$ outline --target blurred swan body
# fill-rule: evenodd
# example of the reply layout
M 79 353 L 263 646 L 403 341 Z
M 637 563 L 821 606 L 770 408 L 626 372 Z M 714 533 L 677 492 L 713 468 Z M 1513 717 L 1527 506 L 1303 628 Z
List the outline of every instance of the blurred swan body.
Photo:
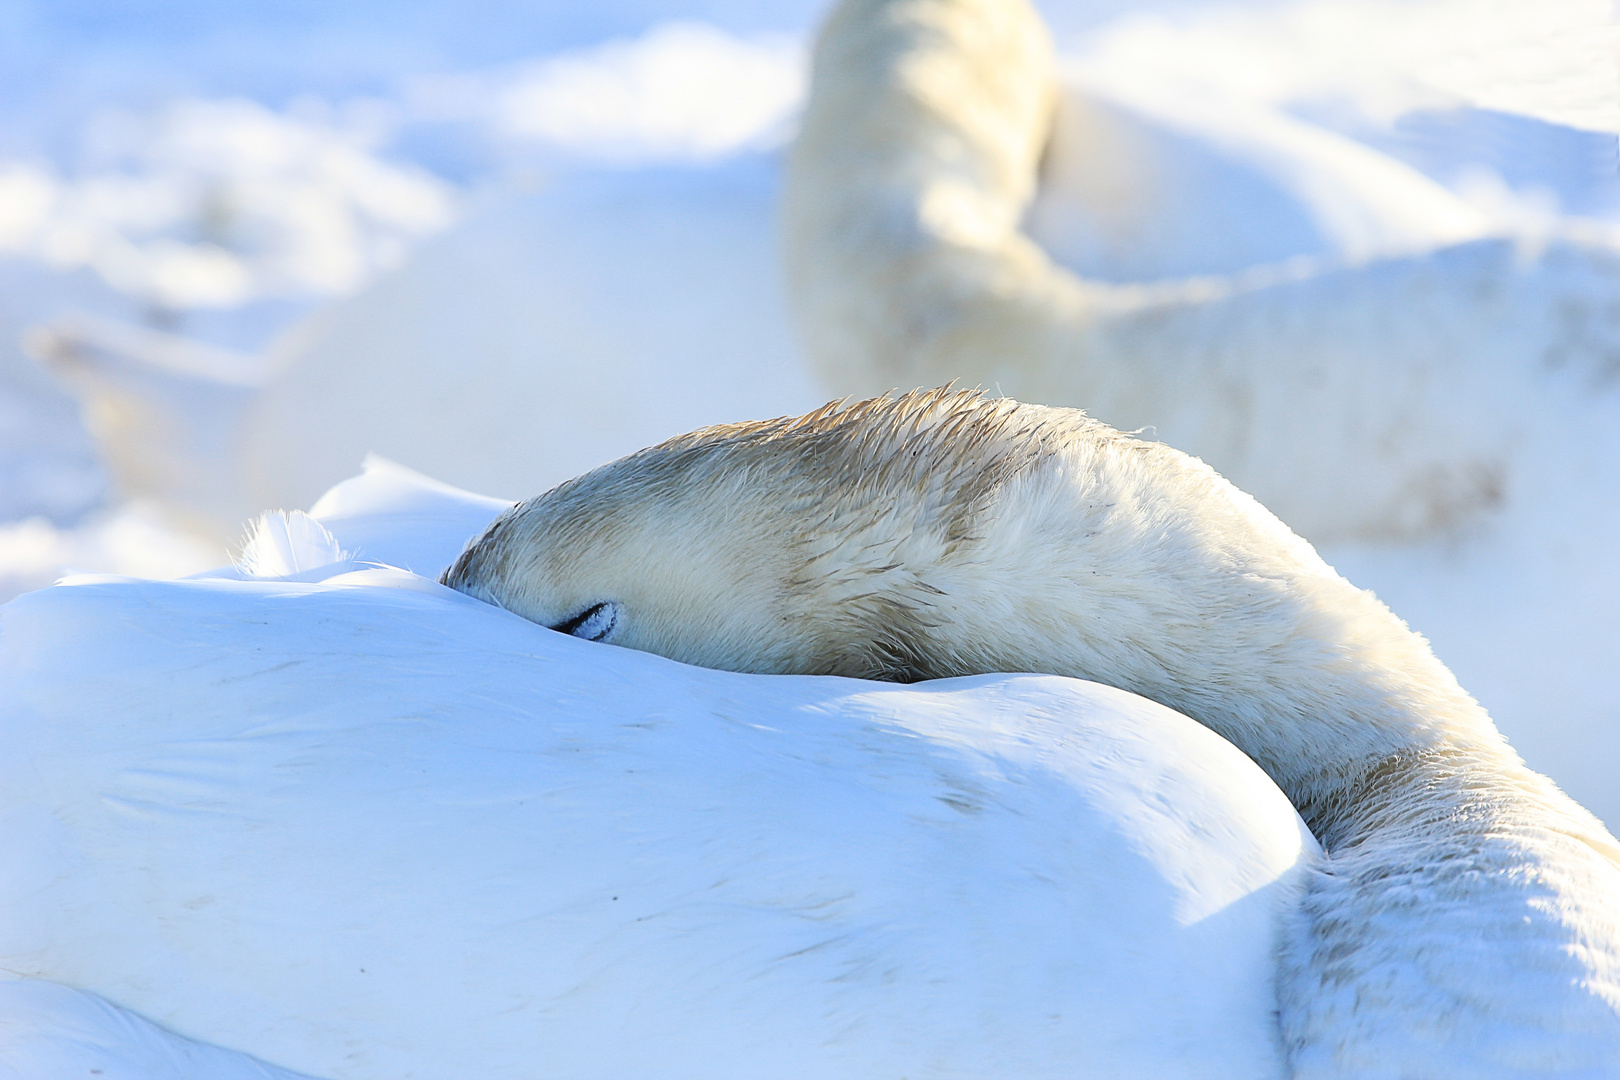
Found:
M 778 282 L 771 175 L 761 160 L 750 158 L 715 166 L 565 174 L 537 193 L 496 197 L 362 292 L 319 310 L 274 343 L 264 358 L 244 356 L 91 317 L 67 321 L 35 337 L 34 351 L 76 391 L 122 495 L 153 499 L 204 536 L 235 543 L 242 524 L 268 507 L 306 507 L 374 452 L 473 489 L 518 492 L 542 488 L 692 426 L 808 408 L 826 396 L 796 355 Z
M 788 287 L 812 362 L 835 392 L 867 393 L 961 379 L 1021 398 L 1069 404 L 1202 457 L 1314 541 L 1405 539 L 1459 530 L 1501 502 L 1514 483 L 1515 449 L 1534 434 L 1524 401 L 1612 383 L 1620 342 L 1620 253 L 1604 236 L 1492 237 L 1480 212 L 1416 172 L 1335 135 L 1276 115 L 1246 117 L 1140 95 L 1121 104 L 1074 87 L 1063 94 L 1045 28 L 1024 0 L 845 0 L 828 19 L 815 53 L 811 95 L 787 170 L 783 217 Z M 1140 144 L 1159 135 L 1149 119 L 1201 132 L 1208 145 L 1255 164 L 1245 182 L 1288 196 L 1263 198 L 1241 184 L 1203 200 Z M 1162 236 L 1177 214 L 1229 220 L 1230 241 L 1201 250 Z M 1126 285 L 1065 270 L 1026 228 L 1104 277 L 1153 270 L 1207 275 Z M 1329 253 L 1231 272 L 1216 250 L 1278 260 L 1288 248 Z M 1146 255 L 1129 255 L 1137 233 Z
M 1598 1077 L 1620 1063 L 1620 845 L 1593 816 L 1524 764 L 1425 643 L 1370 594 L 1354 588 L 1258 503 L 1182 452 L 1122 435 L 1081 413 L 945 390 L 828 406 L 802 417 L 703 429 L 601 468 L 502 514 L 443 577 L 447 584 L 557 630 L 720 669 L 917 681 L 1004 671 L 1048 672 L 1094 680 L 1153 699 L 1207 725 L 1255 760 L 1285 792 L 1327 849 L 1289 920 L 1277 961 L 1281 1038 L 1293 1078 Z
M 779 281 L 775 158 L 746 155 L 700 168 L 564 169 L 536 194 L 495 196 L 363 292 L 316 313 L 257 358 L 232 358 L 190 343 L 84 321 L 61 327 L 49 355 L 64 356 L 123 494 L 160 500 L 212 537 L 234 540 L 239 524 L 268 506 L 305 506 L 374 451 L 477 490 L 532 491 L 701 423 L 806 410 L 829 395 L 964 380 L 1030 400 L 1061 401 L 1203 456 L 1315 541 L 1406 538 L 1461 530 L 1532 480 L 1517 450 L 1558 417 L 1528 417 L 1524 404 L 1559 394 L 1581 401 L 1612 381 L 1620 348 L 1620 266 L 1606 242 L 1563 235 L 1502 240 L 1480 209 L 1394 158 L 1314 123 L 1079 64 L 1061 80 L 1039 21 L 1025 6 L 965 2 L 844 8 L 831 20 L 800 142 L 790 161 L 784 218 L 790 284 L 810 362 L 801 358 Z
M 456 491 L 379 460 L 315 507 L 259 526 L 259 561 L 179 583 L 84 577 L 0 607 L 0 967 L 0 1067 L 30 1080 L 92 1069 L 127 1080 L 429 1077 L 885 1077 L 936 1074 L 1010 1077 L 1280 1077 L 1274 958 L 1317 847 L 1283 794 L 1237 749 L 1183 715 L 1112 688 L 1050 676 L 998 675 L 917 686 L 723 673 L 561 636 L 380 561 L 436 573 L 506 504 Z

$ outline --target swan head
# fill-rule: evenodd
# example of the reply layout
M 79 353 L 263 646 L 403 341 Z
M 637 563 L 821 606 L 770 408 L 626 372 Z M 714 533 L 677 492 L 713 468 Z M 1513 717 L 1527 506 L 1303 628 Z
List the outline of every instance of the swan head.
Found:
M 590 472 L 505 512 L 474 540 L 442 577 L 443 583 L 554 630 L 590 640 L 643 650 L 702 666 L 745 671 L 789 671 L 794 665 L 782 649 L 770 650 L 759 630 L 780 620 L 782 554 L 778 546 L 760 542 L 772 534 L 770 508 L 742 499 L 738 484 L 720 477 L 705 454 L 653 448 Z
M 1164 638 L 1163 624 L 1199 618 L 1198 596 L 1176 585 L 1209 556 L 1184 538 L 1163 539 L 1187 523 L 1182 503 L 1210 501 L 1204 517 L 1240 530 L 1258 523 L 1291 556 L 1315 554 L 1264 511 L 1194 460 L 1161 446 L 1128 438 L 1074 410 L 1029 405 L 941 388 L 828 406 L 804 416 L 700 429 L 601 467 L 504 512 L 444 573 L 443 583 L 555 630 L 709 667 L 752 672 L 833 674 L 904 681 L 994 671 L 1047 671 L 1141 684 L 1113 667 L 1136 646 Z
M 1033 471 L 1060 431 L 1106 429 L 1072 410 L 1049 410 L 968 392 L 937 390 L 825 407 L 806 416 L 702 429 L 611 463 L 511 509 L 472 542 L 443 577 L 443 583 L 553 629 L 706 666 L 739 671 L 836 674 L 906 681 L 975 671 L 1032 669 L 989 625 L 1039 635 L 1043 618 L 1005 587 L 988 588 L 971 555 L 983 518 L 1005 500 L 1007 486 Z

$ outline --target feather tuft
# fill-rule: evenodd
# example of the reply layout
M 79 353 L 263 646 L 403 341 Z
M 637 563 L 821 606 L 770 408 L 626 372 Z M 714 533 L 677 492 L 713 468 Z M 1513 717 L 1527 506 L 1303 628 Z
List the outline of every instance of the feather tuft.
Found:
M 253 524 L 236 565 L 245 575 L 262 578 L 285 577 L 348 560 L 352 556 L 343 550 L 334 536 L 317 519 L 302 511 L 277 511 L 266 511 Z

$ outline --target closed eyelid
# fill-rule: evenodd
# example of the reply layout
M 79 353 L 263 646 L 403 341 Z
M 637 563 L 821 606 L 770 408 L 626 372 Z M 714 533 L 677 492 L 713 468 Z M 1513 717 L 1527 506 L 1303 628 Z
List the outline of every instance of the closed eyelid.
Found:
M 612 632 L 618 623 L 619 605 L 608 600 L 590 606 L 566 620 L 550 627 L 555 631 L 593 641 L 604 641 Z

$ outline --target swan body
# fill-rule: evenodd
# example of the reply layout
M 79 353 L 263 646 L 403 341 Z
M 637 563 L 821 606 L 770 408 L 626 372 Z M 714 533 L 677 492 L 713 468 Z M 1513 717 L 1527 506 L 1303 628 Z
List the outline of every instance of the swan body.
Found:
M 622 454 L 701 424 L 807 410 L 828 396 L 965 379 L 1027 399 L 1072 404 L 1205 457 L 1314 541 L 1423 535 L 1465 527 L 1522 484 L 1516 447 L 1570 414 L 1527 418 L 1518 407 L 1561 381 L 1603 381 L 1616 351 L 1616 262 L 1601 243 L 1492 240 L 1476 208 L 1388 156 L 1299 120 L 1237 123 L 1214 102 L 1192 112 L 1179 88 L 1153 96 L 1114 78 L 1103 92 L 1060 82 L 1040 22 L 1022 6 L 911 5 L 910 23 L 856 6 L 834 17 L 801 143 L 789 160 L 784 227 L 793 292 L 779 284 L 777 159 L 745 155 L 700 168 L 562 169 L 537 192 L 481 196 L 464 220 L 358 294 L 317 310 L 253 358 L 99 320 L 69 320 L 38 349 L 75 386 L 122 494 L 158 500 L 208 537 L 234 543 L 240 523 L 268 506 L 307 506 L 372 450 L 478 491 L 537 491 Z M 926 88 L 883 81 L 906 65 L 935 72 Z M 789 298 L 801 309 L 802 351 L 788 321 Z M 853 70 L 838 67 L 837 41 L 851 43 Z M 1316 259 L 1311 267 L 1273 265 L 1298 254 Z M 920 37 L 930 17 L 942 22 L 938 40 Z M 1397 252 L 1366 267 L 1336 263 Z M 1134 286 L 1169 275 L 1197 280 Z
M 705 169 L 580 170 L 560 176 L 538 192 L 494 198 L 359 293 L 317 309 L 255 358 L 200 346 L 181 337 L 85 318 L 67 321 L 35 339 L 34 350 L 75 391 L 123 495 L 153 500 L 201 535 L 230 544 L 264 507 L 308 507 L 371 451 L 479 491 L 535 491 L 693 426 L 810 408 L 827 395 L 797 356 L 780 287 L 773 233 L 774 177 L 761 161 L 747 159 Z
M 174 583 L 87 577 L 21 597 L 0 611 L 0 970 L 0 1075 L 52 1080 L 96 1067 L 115 1080 L 611 1077 L 1280 1077 L 1273 958 L 1318 848 L 1281 792 L 1235 748 L 1183 715 L 1113 688 L 1052 676 L 993 675 L 912 687 L 844 679 L 767 677 L 709 670 L 556 634 L 376 559 L 438 573 L 505 503 L 469 496 L 379 460 L 319 503 L 319 525 L 300 517 L 261 526 L 252 566 Z
M 1001 671 L 1047 672 L 1096 680 L 1161 702 L 1209 726 L 1255 760 L 1290 798 L 1325 847 L 1278 956 L 1282 1040 L 1293 1077 L 1421 1077 L 1600 1076 L 1620 1066 L 1620 846 L 1591 815 L 1523 763 L 1423 641 L 1373 597 L 1343 580 L 1282 523 L 1195 458 L 1123 435 L 1081 413 L 936 390 L 828 407 L 802 417 L 700 430 L 599 469 L 501 515 L 446 573 L 444 582 L 540 623 L 697 664 L 739 671 L 831 674 L 906 681 Z
M 1349 263 L 1331 257 L 1280 262 L 1239 272 L 1134 284 L 1080 277 L 1059 265 L 1026 228 L 1062 217 L 1038 197 L 1043 153 L 1063 172 L 1088 152 L 1101 176 L 1124 154 L 1100 134 L 1106 124 L 1076 124 L 1075 92 L 1065 106 L 1046 29 L 1024 0 L 844 0 L 829 16 L 816 48 L 810 97 L 784 178 L 783 235 L 789 290 L 811 361 L 834 392 L 864 394 L 960 379 L 1021 398 L 1076 406 L 1123 429 L 1139 429 L 1210 462 L 1314 542 L 1409 539 L 1463 530 L 1511 494 L 1516 450 L 1535 433 L 1524 402 L 1559 396 L 1569 375 L 1584 388 L 1606 384 L 1620 337 L 1620 251 L 1602 238 L 1556 235 L 1524 240 L 1488 235 L 1476 212 L 1402 166 L 1370 166 L 1366 149 L 1291 139 L 1306 148 L 1284 172 L 1296 184 L 1321 190 L 1334 177 L 1348 186 L 1317 201 L 1351 220 L 1334 226 Z M 1349 212 L 1363 188 L 1419 218 Z M 1252 156 L 1276 159 L 1287 134 L 1256 128 Z M 1213 107 L 1203 127 L 1219 143 L 1223 119 Z M 1154 179 L 1113 180 L 1151 191 Z
M 276 1067 L 239 1052 L 181 1036 L 95 994 L 36 977 L 0 981 L 0 1065 L 9 1079 L 25 1080 L 96 1076 L 109 1080 L 315 1080 L 306 1076 Z

